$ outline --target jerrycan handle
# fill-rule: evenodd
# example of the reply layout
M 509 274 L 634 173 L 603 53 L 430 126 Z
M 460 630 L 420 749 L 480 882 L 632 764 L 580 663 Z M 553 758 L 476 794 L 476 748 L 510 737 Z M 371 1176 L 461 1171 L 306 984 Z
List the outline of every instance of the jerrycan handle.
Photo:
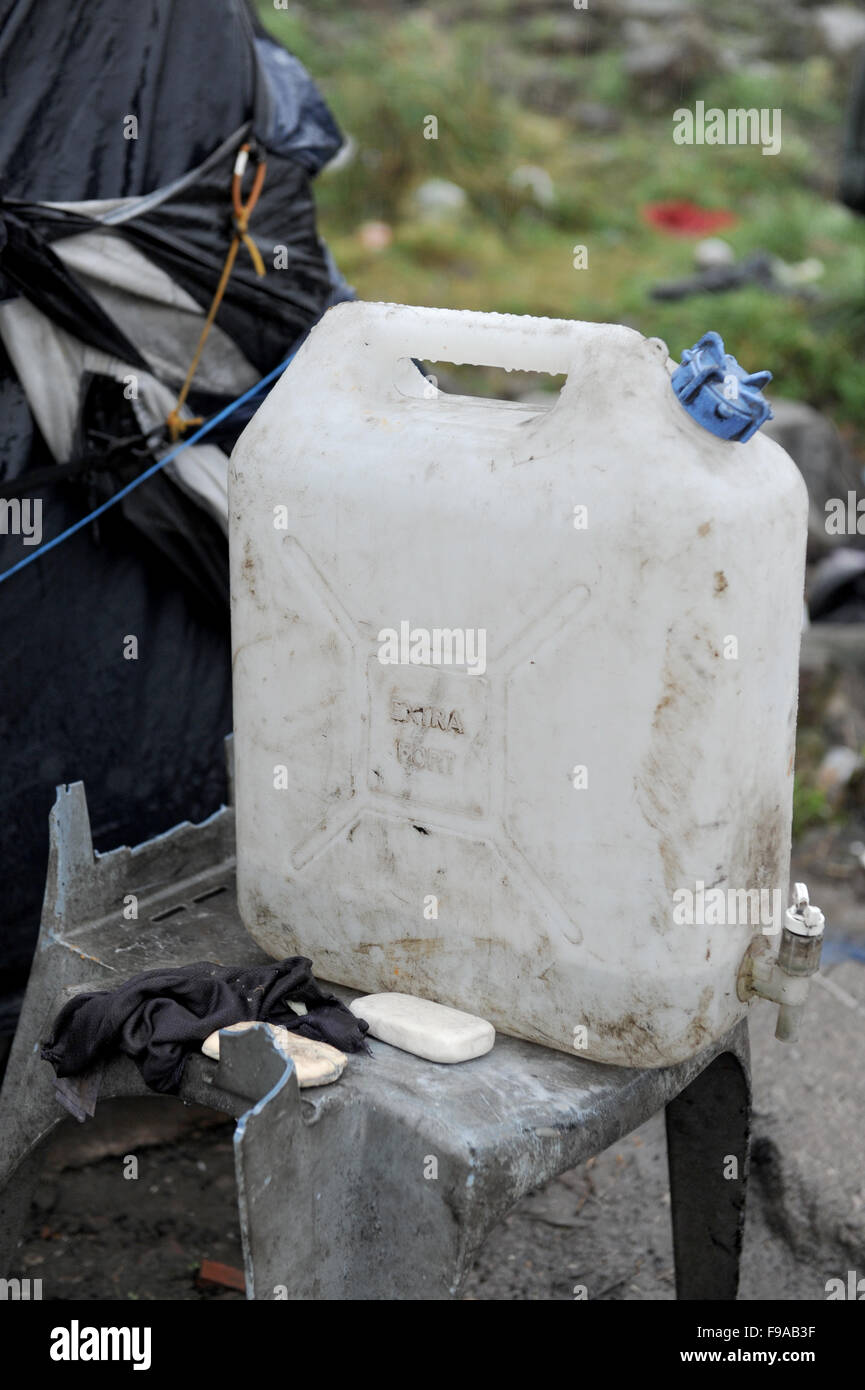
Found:
M 567 374 L 603 365 L 607 371 L 612 365 L 611 357 L 622 352 L 623 344 L 643 339 L 633 330 L 614 325 L 556 319 L 382 303 L 348 302 L 330 309 L 308 339 L 311 346 L 331 359 L 341 383 L 393 397 L 400 395 L 394 380 L 397 361 L 410 356 L 427 361 L 486 366 L 555 374 Z M 576 383 L 565 383 L 563 398 L 576 388 Z M 336 361 L 329 352 L 331 342 L 337 348 Z

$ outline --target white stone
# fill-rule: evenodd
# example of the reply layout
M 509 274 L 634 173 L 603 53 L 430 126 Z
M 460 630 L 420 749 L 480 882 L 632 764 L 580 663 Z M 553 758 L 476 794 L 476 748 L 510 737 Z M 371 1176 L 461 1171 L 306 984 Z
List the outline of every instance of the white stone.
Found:
M 823 791 L 830 801 L 837 802 L 842 799 L 844 790 L 853 775 L 863 767 L 863 757 L 854 750 L 841 745 L 829 748 L 817 770 L 815 781 L 818 788 Z
M 330 1084 L 338 1079 L 345 1067 L 347 1060 L 346 1054 L 328 1044 L 301 1036 L 280 1025 L 265 1024 L 283 1055 L 293 1060 L 299 1088 Z M 219 1041 L 220 1029 L 209 1035 L 202 1045 L 202 1052 L 211 1059 L 218 1060 L 220 1053 Z M 256 1026 L 255 1021 L 243 1021 L 229 1026 L 224 1031 L 243 1033 Z
M 540 166 L 534 165 L 524 165 L 515 169 L 509 177 L 508 183 L 515 191 L 525 191 L 529 192 L 537 204 L 544 207 L 552 206 L 555 201 L 555 187 L 552 179 L 547 170 Z
M 425 181 L 414 190 L 412 201 L 415 213 L 423 221 L 436 221 L 452 217 L 462 212 L 468 202 L 464 189 L 452 182 L 444 179 L 434 178 Z
M 482 1056 L 492 1049 L 496 1037 L 493 1025 L 481 1018 L 431 1001 L 403 993 L 392 992 L 370 995 L 354 1000 L 350 1005 L 351 1011 L 368 1023 L 370 1034 L 375 1038 L 430 1061 L 442 1063 L 454 1063 Z
M 830 5 L 814 10 L 814 19 L 817 30 L 827 52 L 834 57 L 845 57 L 865 43 L 865 16 L 859 9 L 845 5 Z
M 727 241 L 719 237 L 705 238 L 697 243 L 694 252 L 695 265 L 702 270 L 735 264 L 736 257 L 734 249 Z

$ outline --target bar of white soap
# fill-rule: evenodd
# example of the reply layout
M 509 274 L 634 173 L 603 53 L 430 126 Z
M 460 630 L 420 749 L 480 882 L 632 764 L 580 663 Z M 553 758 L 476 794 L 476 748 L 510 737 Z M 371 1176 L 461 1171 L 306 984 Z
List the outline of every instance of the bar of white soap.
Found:
M 337 1080 L 346 1066 L 347 1056 L 335 1047 L 293 1032 L 281 1025 L 267 1024 L 267 1029 L 281 1052 L 294 1061 L 297 1082 L 300 1089 L 329 1084 Z M 202 1045 L 204 1055 L 215 1060 L 220 1060 L 220 1033 L 217 1029 L 205 1039 Z M 255 1021 L 244 1021 L 228 1026 L 224 1031 L 233 1032 L 244 1032 L 256 1026 Z
M 492 1049 L 495 1038 L 494 1027 L 482 1018 L 428 1000 L 403 993 L 391 992 L 366 996 L 355 1000 L 350 1005 L 352 1013 L 368 1022 L 370 1034 L 375 1038 L 430 1061 L 441 1063 L 455 1063 L 482 1056 Z

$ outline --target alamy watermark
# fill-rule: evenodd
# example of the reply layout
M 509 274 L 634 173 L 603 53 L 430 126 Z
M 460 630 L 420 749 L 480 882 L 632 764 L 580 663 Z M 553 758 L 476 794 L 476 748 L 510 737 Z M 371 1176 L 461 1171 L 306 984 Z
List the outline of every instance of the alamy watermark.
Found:
M 696 879 L 694 889 L 682 888 L 674 891 L 673 921 L 677 925 L 761 925 L 763 935 L 776 935 L 782 928 L 785 909 L 785 899 L 781 889 L 745 889 L 706 887 L 704 881 Z
M 42 1299 L 42 1280 L 26 1278 L 0 1278 L 0 1301 L 37 1301 Z
M 828 1279 L 825 1285 L 825 1292 L 827 1301 L 847 1300 L 856 1301 L 865 1301 L 865 1278 L 860 1278 L 856 1270 L 847 1270 L 846 1275 L 846 1280 L 838 1276 Z
M 720 108 L 705 108 L 704 101 L 696 101 L 694 110 L 679 108 L 673 114 L 673 139 L 676 144 L 699 145 L 762 145 L 762 155 L 778 155 L 781 150 L 781 124 L 782 112 L 780 108 L 740 108 L 724 110 Z
M 42 499 L 16 498 L 7 499 L 0 498 L 0 535 L 20 535 L 24 545 L 40 545 L 42 538 Z
M 54 1361 L 122 1361 L 131 1362 L 134 1370 L 148 1370 L 151 1365 L 152 1328 L 147 1327 L 105 1326 L 83 1326 L 74 1318 L 68 1327 L 60 1325 L 52 1329 L 49 1356 Z
M 469 675 L 483 675 L 486 669 L 486 629 L 412 628 L 410 621 L 401 621 L 398 629 L 384 628 L 378 632 L 378 660 L 383 665 L 450 665 L 467 668 Z
M 865 497 L 858 499 L 855 490 L 848 490 L 846 499 L 830 498 L 825 503 L 825 529 L 828 534 L 841 535 L 865 535 Z

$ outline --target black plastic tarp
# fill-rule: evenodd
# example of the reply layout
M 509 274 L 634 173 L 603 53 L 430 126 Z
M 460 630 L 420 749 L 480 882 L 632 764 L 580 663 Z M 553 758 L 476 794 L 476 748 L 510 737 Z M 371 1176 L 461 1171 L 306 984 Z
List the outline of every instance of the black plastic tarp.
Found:
M 262 32 L 245 0 L 18 0 L 0 0 L 0 162 L 3 196 L 29 200 L 65 202 L 145 194 L 181 178 L 205 160 L 225 137 L 252 118 L 264 143 L 315 173 L 341 143 L 334 120 L 301 64 Z M 129 117 L 137 121 L 136 138 L 127 138 Z
M 57 255 L 62 241 L 96 226 L 105 209 L 57 208 L 45 204 L 144 198 L 131 217 L 108 218 L 112 235 L 148 258 L 203 309 L 209 305 L 232 234 L 229 190 L 237 146 L 247 139 L 267 162 L 267 177 L 250 229 L 270 267 L 275 246 L 283 247 L 282 268 L 259 280 L 241 252 L 216 323 L 259 374 L 275 368 L 330 304 L 349 295 L 318 235 L 310 179 L 341 145 L 341 133 L 303 65 L 262 32 L 245 0 L 0 0 L 0 309 L 21 295 L 51 322 L 104 353 L 152 368 L 146 343 L 127 324 L 125 333 Z M 48 814 L 58 782 L 85 781 L 97 849 L 138 842 L 184 819 L 201 820 L 226 797 L 222 739 L 232 726 L 224 532 L 161 473 L 101 519 L 0 586 L 0 1033 L 3 1028 L 3 996 L 21 984 L 29 964 L 44 885 Z M 84 373 L 73 452 L 85 451 L 81 471 L 32 489 L 42 503 L 43 543 L 80 518 L 150 461 L 131 448 L 100 458 L 100 441 L 116 441 L 135 425 L 114 380 Z M 0 346 L 0 481 L 26 495 L 27 473 L 69 461 L 52 456 L 6 350 Z M 0 534 L 0 573 L 30 552 L 20 535 Z M 196 384 L 189 403 L 206 414 L 231 398 Z M 137 637 L 138 659 L 123 658 L 129 635 Z M 219 439 L 227 450 L 242 420 Z

